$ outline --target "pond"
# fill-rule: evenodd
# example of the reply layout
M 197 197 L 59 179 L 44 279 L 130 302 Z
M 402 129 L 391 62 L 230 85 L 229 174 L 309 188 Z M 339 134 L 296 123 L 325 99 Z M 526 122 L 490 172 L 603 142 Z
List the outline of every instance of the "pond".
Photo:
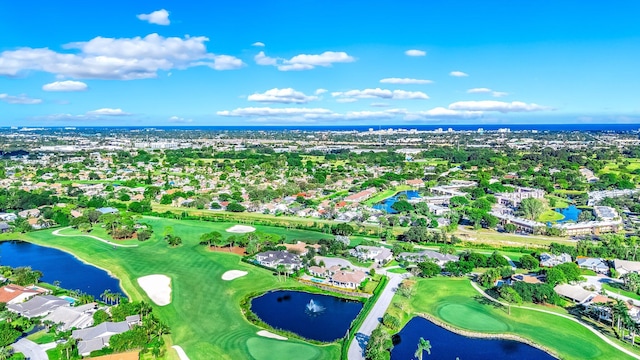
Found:
M 396 203 L 401 195 L 406 195 L 408 200 L 420 198 L 419 192 L 414 190 L 408 191 L 402 191 L 391 197 L 387 198 L 381 202 L 373 205 L 374 209 L 385 211 L 387 213 L 394 214 L 398 212 L 392 208 L 392 205 Z
M 119 285 L 118 279 L 110 276 L 106 271 L 84 263 L 67 253 L 56 249 L 40 246 L 26 242 L 16 241 L 0 242 L 0 264 L 15 267 L 29 266 L 33 269 L 41 271 L 44 275 L 41 281 L 51 284 L 55 281 L 59 281 L 62 288 L 73 290 L 78 290 L 91 295 L 98 299 L 105 290 L 124 294 Z
M 251 300 L 251 310 L 263 321 L 272 327 L 292 332 L 304 338 L 325 342 L 331 342 L 345 336 L 351 324 L 363 307 L 362 303 L 327 295 L 313 294 L 297 291 L 285 291 L 281 290 L 267 293 Z
M 557 221 L 558 223 L 570 221 L 573 222 L 578 222 L 578 218 L 582 210 L 578 209 L 575 205 L 571 205 L 565 208 L 557 208 L 553 210 L 555 211 L 563 215 L 564 215 L 564 219 Z
M 414 359 L 420 337 L 430 341 L 431 347 L 431 355 L 423 354 L 425 359 L 462 359 L 466 360 L 503 359 L 516 359 L 523 360 L 530 359 L 543 360 L 555 358 L 543 351 L 526 344 L 511 340 L 489 339 L 471 338 L 460 335 L 445 329 L 421 317 L 411 319 L 394 340 L 394 346 L 391 352 L 391 360 L 401 360 Z

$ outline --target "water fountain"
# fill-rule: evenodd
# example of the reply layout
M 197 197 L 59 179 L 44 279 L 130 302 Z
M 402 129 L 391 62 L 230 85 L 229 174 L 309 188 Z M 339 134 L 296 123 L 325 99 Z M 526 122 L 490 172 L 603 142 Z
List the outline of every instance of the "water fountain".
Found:
M 318 313 L 324 311 L 325 308 L 322 306 L 314 302 L 312 298 L 309 303 L 306 306 L 307 311 L 313 313 Z

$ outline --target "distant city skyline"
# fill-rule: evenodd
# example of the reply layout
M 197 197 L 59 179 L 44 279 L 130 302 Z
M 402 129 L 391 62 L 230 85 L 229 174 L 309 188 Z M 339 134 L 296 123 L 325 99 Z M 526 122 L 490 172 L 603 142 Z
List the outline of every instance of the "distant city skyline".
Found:
M 616 1 L 605 4 L 574 1 L 538 1 L 529 3 L 465 1 L 430 2 L 398 1 L 341 2 L 335 1 L 235 1 L 230 3 L 154 1 L 96 3 L 63 1 L 2 2 L 0 12 L 0 126 L 160 126 L 183 125 L 203 126 L 328 125 L 433 125 L 478 124 L 577 123 L 640 123 L 640 67 L 640 29 L 637 25 L 638 2 Z

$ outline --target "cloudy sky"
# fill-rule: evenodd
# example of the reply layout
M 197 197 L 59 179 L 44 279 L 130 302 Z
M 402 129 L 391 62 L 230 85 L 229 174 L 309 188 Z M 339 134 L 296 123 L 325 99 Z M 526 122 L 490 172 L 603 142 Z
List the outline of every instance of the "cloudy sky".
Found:
M 444 124 L 592 122 L 640 122 L 640 28 L 637 21 L 640 1 L 611 1 L 606 3 L 578 1 L 449 1 L 370 0 L 366 2 L 329 0 L 213 1 L 36 1 L 0 1 L 0 126 L 133 125 L 203 125 Z

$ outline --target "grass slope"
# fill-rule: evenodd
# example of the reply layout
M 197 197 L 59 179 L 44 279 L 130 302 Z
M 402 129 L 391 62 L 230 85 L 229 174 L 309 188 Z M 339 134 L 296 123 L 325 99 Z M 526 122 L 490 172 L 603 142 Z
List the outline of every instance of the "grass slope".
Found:
M 538 217 L 537 221 L 545 223 L 550 222 L 555 222 L 561 220 L 565 218 L 565 216 L 553 210 L 548 210 L 544 212 Z
M 579 324 L 553 315 L 522 309 L 512 308 L 509 316 L 506 311 L 487 304 L 477 299 L 479 295 L 472 287 L 467 279 L 436 278 L 432 279 L 418 279 L 415 294 L 409 301 L 397 295 L 394 299 L 395 306 L 390 306 L 390 312 L 406 322 L 415 314 L 426 313 L 436 317 L 455 327 L 466 330 L 487 333 L 511 333 L 533 341 L 554 351 L 564 359 L 631 359 L 626 355 L 618 351 Z
M 61 249 L 72 253 L 81 259 L 110 271 L 121 280 L 121 285 L 131 298 L 152 303 L 137 283 L 137 277 L 153 274 L 165 274 L 172 278 L 172 304 L 164 307 L 154 306 L 154 312 L 169 325 L 172 331 L 171 343 L 182 346 L 191 360 L 208 359 L 264 359 L 268 354 L 273 358 L 288 358 L 292 354 L 301 354 L 301 359 L 339 359 L 340 345 L 315 346 L 298 340 L 279 341 L 258 337 L 255 333 L 261 329 L 246 321 L 239 306 L 240 300 L 249 293 L 269 290 L 285 286 L 292 287 L 302 287 L 291 279 L 286 283 L 280 282 L 268 271 L 243 263 L 238 255 L 210 252 L 198 245 L 200 235 L 205 232 L 225 229 L 235 224 L 146 218 L 145 221 L 153 225 L 155 230 L 153 237 L 136 248 L 115 248 L 104 243 L 84 237 L 58 237 L 51 235 L 51 231 L 44 231 L 27 234 L 27 239 L 35 243 Z M 283 234 L 290 238 L 309 239 L 323 235 L 318 233 L 256 226 L 261 230 Z M 175 234 L 183 238 L 183 246 L 171 248 L 161 239 L 164 226 L 173 226 Z M 247 271 L 247 276 L 231 281 L 222 281 L 221 276 L 225 271 L 235 269 Z M 177 358 L 174 351 L 170 350 L 168 357 Z

